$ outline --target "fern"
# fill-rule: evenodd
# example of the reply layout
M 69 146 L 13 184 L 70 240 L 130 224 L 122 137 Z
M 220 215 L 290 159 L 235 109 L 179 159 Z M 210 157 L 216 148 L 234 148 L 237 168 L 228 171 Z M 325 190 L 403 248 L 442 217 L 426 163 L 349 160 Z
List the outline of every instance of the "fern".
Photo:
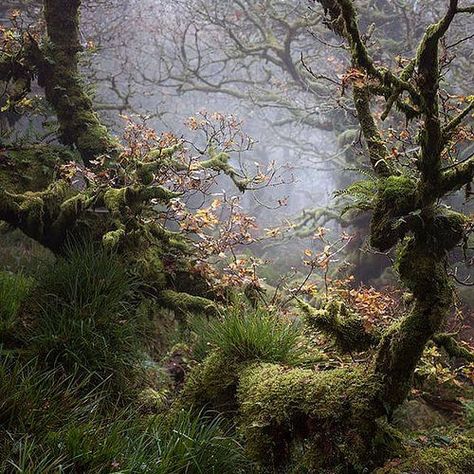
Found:
M 343 207 L 341 214 L 342 216 L 351 210 L 355 210 L 361 212 L 372 210 L 374 207 L 378 186 L 378 178 L 370 177 L 369 179 L 356 182 L 346 188 L 335 193 L 336 197 L 339 197 L 349 201 L 347 205 Z

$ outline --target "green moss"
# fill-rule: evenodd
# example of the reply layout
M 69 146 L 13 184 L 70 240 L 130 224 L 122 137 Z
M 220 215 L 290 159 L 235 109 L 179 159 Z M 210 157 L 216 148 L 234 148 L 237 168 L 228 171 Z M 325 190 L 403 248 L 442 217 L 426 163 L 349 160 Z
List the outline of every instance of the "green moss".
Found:
M 432 338 L 433 342 L 439 347 L 444 349 L 449 357 L 456 358 L 462 358 L 469 362 L 474 362 L 474 353 L 465 346 L 461 344 L 450 334 L 442 333 L 443 334 L 438 334 Z
M 139 246 L 136 248 L 131 248 L 128 258 L 133 264 L 138 275 L 145 283 L 151 285 L 156 291 L 165 288 L 167 282 L 165 270 L 161 256 L 162 250 L 157 241 L 155 245 L 143 246 Z
M 435 298 L 442 298 L 449 297 L 451 293 L 448 288 L 450 288 L 445 269 L 445 260 L 444 255 L 440 255 L 427 249 L 425 242 L 417 243 L 417 239 L 413 237 L 409 237 L 401 244 L 397 250 L 397 255 L 395 267 L 404 285 L 415 295 L 427 296 L 431 294 Z
M 417 193 L 416 182 L 411 178 L 404 176 L 391 176 L 380 181 L 374 212 L 372 218 L 371 225 L 370 242 L 373 247 L 381 251 L 389 250 L 398 240 L 400 236 L 396 226 L 396 220 L 410 213 L 416 208 L 417 198 Z
M 158 390 L 148 387 L 141 391 L 138 395 L 138 404 L 140 405 L 141 409 L 147 412 L 155 413 L 160 412 L 167 408 L 168 402 L 170 395 L 170 390 L 165 387 Z
M 125 229 L 121 227 L 121 228 L 108 232 L 107 233 L 103 235 L 102 242 L 105 248 L 110 250 L 116 248 L 119 244 L 121 240 L 125 235 Z
M 109 134 L 106 128 L 101 124 L 97 114 L 93 111 L 91 98 L 86 94 L 78 71 L 77 54 L 81 49 L 79 33 L 79 13 L 80 1 L 45 0 L 45 16 L 49 41 L 44 42 L 42 50 L 45 57 L 39 68 L 38 82 L 45 90 L 46 98 L 55 110 L 59 124 L 61 141 L 67 145 L 75 145 L 86 163 L 103 154 L 115 154 L 118 149 L 118 144 Z
M 432 242 L 433 248 L 439 251 L 442 250 L 451 250 L 460 242 L 465 234 L 465 229 L 469 219 L 463 214 L 445 208 L 443 209 L 437 209 L 430 226 L 426 236 Z
M 304 314 L 305 318 L 305 322 L 309 327 L 323 332 L 334 338 L 336 344 L 342 352 L 362 351 L 374 346 L 378 341 L 379 335 L 370 333 L 365 330 L 363 321 L 360 316 L 349 310 L 344 302 L 337 300 L 331 300 L 323 309 L 319 310 L 312 307 L 299 299 L 298 303 Z
M 469 472 L 474 472 L 474 439 L 465 437 L 458 437 L 451 445 L 444 447 L 430 447 L 423 449 L 417 449 L 411 448 L 408 458 L 389 462 L 386 466 L 375 471 L 375 474 L 404 474 L 408 473 L 431 474 L 465 474 Z
M 234 412 L 237 408 L 236 392 L 241 364 L 230 361 L 222 355 L 221 351 L 215 351 L 208 356 L 203 363 L 193 369 L 189 375 L 178 403 L 179 407 L 186 406 L 190 406 L 198 408 L 205 407 L 219 410 L 225 412 Z
M 209 159 L 205 161 L 199 163 L 201 169 L 210 169 L 215 171 L 222 172 L 230 177 L 241 192 L 245 191 L 249 183 L 248 180 L 239 178 L 238 174 L 234 168 L 229 164 L 230 158 L 230 154 L 223 152 L 217 152 L 212 146 L 209 150 Z
M 440 328 L 446 317 L 453 301 L 452 290 L 446 270 L 446 256 L 442 253 L 435 252 L 425 242 L 409 236 L 399 247 L 396 266 L 403 284 L 415 295 L 410 312 L 406 317 L 392 325 L 383 337 L 376 360 L 377 373 L 383 374 L 386 381 L 384 392 L 382 396 L 385 404 L 391 411 L 403 402 L 411 387 L 413 372 L 426 344 Z
M 118 212 L 126 203 L 127 188 L 125 186 L 124 188 L 114 189 L 108 189 L 104 195 L 104 202 L 106 206 L 110 211 L 114 212 Z
M 187 311 L 207 313 L 216 313 L 217 308 L 214 302 L 206 298 L 189 294 L 188 293 L 178 292 L 171 290 L 163 290 L 159 296 L 159 300 L 165 307 L 176 310 L 183 311 Z
M 318 373 L 307 369 L 290 369 L 274 364 L 252 364 L 241 372 L 237 398 L 240 409 L 238 421 L 239 429 L 245 438 L 251 456 L 266 464 L 282 465 L 287 460 L 295 442 L 303 442 L 309 448 L 304 463 L 315 472 L 340 463 L 354 467 L 369 463 L 365 458 L 372 448 L 370 444 L 376 429 L 374 410 L 374 401 L 380 382 L 362 369 L 351 370 L 341 369 Z

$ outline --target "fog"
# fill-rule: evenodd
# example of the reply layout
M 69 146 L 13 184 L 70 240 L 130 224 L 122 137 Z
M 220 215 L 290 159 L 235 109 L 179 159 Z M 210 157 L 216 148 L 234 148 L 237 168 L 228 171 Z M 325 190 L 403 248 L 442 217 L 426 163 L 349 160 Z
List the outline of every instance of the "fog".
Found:
M 343 204 L 333 195 L 368 172 L 363 159 L 364 148 L 347 84 L 350 65 L 346 49 L 341 40 L 326 28 L 323 13 L 306 0 L 225 0 L 180 0 L 171 2 L 159 0 L 90 0 L 82 3 L 82 32 L 83 50 L 81 66 L 101 117 L 119 137 L 123 133 L 125 115 L 161 132 L 171 132 L 186 139 L 196 155 L 206 139 L 200 130 L 191 130 L 185 125 L 188 118 L 218 112 L 241 123 L 243 137 L 249 140 L 245 145 L 232 147 L 231 162 L 244 176 L 251 176 L 263 170 L 273 177 L 269 184 L 241 193 L 226 176 L 219 177 L 212 192 L 239 195 L 242 207 L 257 219 L 261 232 L 276 225 L 292 229 L 285 237 L 293 242 L 290 259 L 288 246 L 270 249 L 273 258 L 282 256 L 288 267 L 301 259 L 298 253 L 312 244 L 311 237 L 319 226 L 330 227 L 335 235 L 345 230 L 356 234 L 354 249 L 367 254 L 366 234 L 369 219 L 339 217 Z M 414 52 L 425 26 L 440 16 L 444 6 L 435 0 L 373 1 L 360 1 L 360 24 L 374 59 L 397 69 Z M 470 67 L 473 53 L 465 39 L 469 37 L 469 20 L 457 19 L 448 40 L 456 46 L 456 53 L 446 52 L 457 56 L 456 66 L 445 69 L 446 94 L 469 94 L 474 83 Z M 377 279 L 388 261 L 385 256 L 370 255 L 370 265 L 378 269 L 367 277 Z M 38 2 L 29 1 L 28 13 L 33 21 L 39 16 Z M 384 133 L 390 136 L 391 128 L 401 116 L 384 124 Z M 402 144 L 402 153 L 408 157 L 416 150 Z M 463 152 L 466 157 L 472 152 L 471 144 Z

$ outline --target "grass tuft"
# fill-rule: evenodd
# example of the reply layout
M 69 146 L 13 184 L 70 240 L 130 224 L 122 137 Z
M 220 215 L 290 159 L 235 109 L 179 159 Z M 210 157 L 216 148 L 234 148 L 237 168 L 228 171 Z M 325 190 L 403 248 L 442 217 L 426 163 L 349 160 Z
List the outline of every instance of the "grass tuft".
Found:
M 198 360 L 203 360 L 212 349 L 220 349 L 225 356 L 237 361 L 254 360 L 277 363 L 295 364 L 301 360 L 303 350 L 299 343 L 301 333 L 296 323 L 281 318 L 262 309 L 250 309 L 243 311 L 239 308 L 232 308 L 225 316 L 218 319 L 210 320 L 202 318 L 195 318 L 190 324 L 192 332 L 196 335 L 196 342 L 193 349 L 193 355 Z
M 82 377 L 89 377 L 92 383 L 97 384 L 107 380 L 118 393 L 127 391 L 141 374 L 141 366 L 144 360 L 144 345 L 146 326 L 144 319 L 135 309 L 136 285 L 116 256 L 90 246 L 71 247 L 64 258 L 59 259 L 44 275 L 39 282 L 37 289 L 38 300 L 34 326 L 30 330 L 27 342 L 36 354 L 50 367 L 60 366 L 67 373 L 74 373 Z

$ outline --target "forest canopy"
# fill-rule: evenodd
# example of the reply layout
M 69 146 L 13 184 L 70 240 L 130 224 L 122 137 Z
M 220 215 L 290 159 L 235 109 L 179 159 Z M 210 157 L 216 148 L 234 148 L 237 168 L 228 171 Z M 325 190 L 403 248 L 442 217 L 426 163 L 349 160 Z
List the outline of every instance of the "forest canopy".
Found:
M 462 0 L 258 0 L 179 0 L 171 3 L 160 0 L 7 0 L 0 7 L 0 472 L 170 473 L 465 473 L 474 471 L 473 193 L 474 157 L 473 4 Z

